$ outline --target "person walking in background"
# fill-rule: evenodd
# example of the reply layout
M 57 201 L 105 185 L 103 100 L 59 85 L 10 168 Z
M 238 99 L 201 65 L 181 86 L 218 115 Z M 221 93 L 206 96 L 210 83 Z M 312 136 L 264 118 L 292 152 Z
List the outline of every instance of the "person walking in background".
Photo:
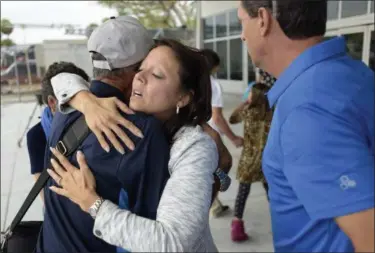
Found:
M 220 84 L 214 77 L 218 70 L 220 66 L 220 59 L 217 53 L 210 49 L 202 49 L 201 52 L 206 57 L 207 61 L 211 74 L 210 78 L 211 80 L 212 98 L 212 116 L 208 123 L 211 127 L 219 133 L 225 135 L 237 148 L 243 146 L 243 138 L 234 134 L 226 120 L 223 114 L 223 105 L 222 88 Z M 229 210 L 229 205 L 223 205 L 220 200 L 216 197 L 213 202 L 211 210 L 211 214 L 215 217 L 222 216 L 225 212 Z
M 269 194 L 274 246 L 276 252 L 374 252 L 374 146 L 374 72 L 362 62 L 353 59 L 347 54 L 345 38 L 341 37 L 324 40 L 327 21 L 327 0 L 248 0 L 239 2 L 238 15 L 242 28 L 241 38 L 245 43 L 254 65 L 268 72 L 278 79 L 267 94 L 270 107 L 276 105 L 266 146 L 263 153 L 262 169 L 270 187 Z
M 259 71 L 260 81 L 250 83 L 248 88 L 244 95 L 247 99 L 231 114 L 229 121 L 232 125 L 244 121 L 244 145 L 238 167 L 237 174 L 237 178 L 240 183 L 235 203 L 234 216 L 231 227 L 231 237 L 233 241 L 244 241 L 249 238 L 245 231 L 243 219 L 243 215 L 246 202 L 250 192 L 251 183 L 260 181 L 262 182 L 268 198 L 268 186 L 264 178 L 261 166 L 261 160 L 262 154 L 266 141 L 272 118 L 272 111 L 269 107 L 265 93 L 270 89 L 275 80 L 270 75 L 263 71 Z
M 223 92 L 220 83 L 216 80 L 214 76 L 217 72 L 220 66 L 220 59 L 217 53 L 210 49 L 203 49 L 201 51 L 206 58 L 208 62 L 209 66 L 211 70 L 211 75 L 212 101 L 212 116 L 208 123 L 214 129 L 220 133 L 226 136 L 237 148 L 243 146 L 243 138 L 234 134 L 229 125 L 223 114 L 223 106 L 224 108 L 223 99 Z

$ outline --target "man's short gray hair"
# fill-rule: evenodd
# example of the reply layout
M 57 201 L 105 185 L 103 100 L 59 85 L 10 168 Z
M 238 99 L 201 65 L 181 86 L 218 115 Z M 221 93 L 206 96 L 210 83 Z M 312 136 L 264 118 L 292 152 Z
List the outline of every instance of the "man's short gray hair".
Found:
M 103 78 L 110 78 L 110 79 L 122 77 L 125 74 L 132 71 L 137 71 L 141 63 L 142 62 L 140 62 L 133 65 L 127 67 L 121 68 L 119 68 L 112 70 L 97 68 L 93 67 L 93 77 L 94 79 Z M 102 61 L 107 59 L 102 55 L 100 53 L 92 52 L 91 55 L 92 60 L 98 60 Z

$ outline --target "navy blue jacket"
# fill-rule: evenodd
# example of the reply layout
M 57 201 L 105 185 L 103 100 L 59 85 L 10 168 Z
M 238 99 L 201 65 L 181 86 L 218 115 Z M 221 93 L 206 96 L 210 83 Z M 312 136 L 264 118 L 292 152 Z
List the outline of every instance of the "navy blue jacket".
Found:
M 97 193 L 104 198 L 118 204 L 120 193 L 125 191 L 128 196 L 128 209 L 137 215 L 155 220 L 158 203 L 166 182 L 169 177 L 168 167 L 169 153 L 169 145 L 161 123 L 151 116 L 136 113 L 136 115 L 123 115 L 140 129 L 144 135 L 143 139 L 133 136 L 127 129 L 123 129 L 134 142 L 136 146 L 134 151 L 127 150 L 123 156 L 112 147 L 110 152 L 106 153 L 101 147 L 94 134 L 90 133 L 79 149 L 84 153 L 88 164 L 96 179 Z M 83 211 L 75 204 L 68 199 L 52 192 L 47 188 L 56 184 L 51 178 L 45 187 L 45 213 L 43 226 L 37 246 L 37 252 L 115 252 L 116 248 L 95 237 L 92 230 L 94 222 L 90 215 Z M 56 146 L 65 129 L 81 115 L 78 111 L 67 115 L 57 113 L 54 118 L 49 142 L 49 146 Z M 118 89 L 98 81 L 92 81 L 90 91 L 98 97 L 116 97 L 124 101 L 123 95 Z M 44 166 L 48 166 L 51 155 L 48 149 Z M 78 167 L 75 153 L 69 159 L 73 164 Z
M 39 122 L 30 129 L 27 133 L 27 146 L 28 150 L 31 169 L 31 174 L 41 173 L 43 171 L 44 167 L 45 151 L 47 142 L 43 128 L 40 122 Z

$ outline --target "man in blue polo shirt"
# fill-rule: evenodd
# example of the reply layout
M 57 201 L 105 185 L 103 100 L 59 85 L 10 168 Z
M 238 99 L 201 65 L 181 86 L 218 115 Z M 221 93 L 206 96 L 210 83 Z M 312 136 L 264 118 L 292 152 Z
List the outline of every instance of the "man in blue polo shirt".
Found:
M 27 145 L 30 163 L 31 170 L 31 174 L 33 175 L 35 180 L 37 180 L 44 169 L 45 152 L 46 148 L 47 140 L 51 130 L 53 116 L 56 112 L 58 108 L 58 102 L 54 93 L 51 83 L 51 78 L 55 75 L 53 74 L 60 71 L 77 74 L 82 77 L 84 80 L 89 81 L 88 75 L 81 69 L 76 67 L 73 63 L 67 62 L 55 62 L 49 66 L 46 73 L 43 78 L 42 83 L 41 96 L 42 94 L 42 100 L 46 107 L 43 111 L 40 122 L 33 126 L 27 133 Z M 42 200 L 43 198 L 43 192 L 41 192 Z
M 346 45 L 344 39 L 340 37 L 323 42 L 327 18 L 327 0 L 272 0 L 241 1 L 238 11 L 238 15 L 243 27 L 242 38 L 246 42 L 250 56 L 256 65 L 276 77 L 277 81 L 267 95 L 271 107 L 276 107 L 267 144 L 263 156 L 263 169 L 268 183 L 275 252 L 374 252 L 374 73 L 362 62 L 353 60 L 346 52 Z
M 90 133 L 78 149 L 84 153 L 88 164 L 92 170 L 96 180 L 96 189 L 102 197 L 127 208 L 134 213 L 145 218 L 155 219 L 158 204 L 166 182 L 169 177 L 168 167 L 169 155 L 169 144 L 162 128 L 162 124 L 153 117 L 138 113 L 123 116 L 139 128 L 145 137 L 140 138 L 133 135 L 126 129 L 122 128 L 135 144 L 134 150 L 125 149 L 125 154 L 121 154 L 113 147 L 107 152 L 102 148 L 94 134 Z M 126 103 L 133 78 L 140 63 L 147 54 L 153 43 L 146 30 L 136 19 L 129 17 L 119 17 L 105 22 L 93 32 L 88 41 L 88 47 L 93 61 L 93 76 L 95 80 L 91 81 L 90 90 L 96 97 L 115 97 Z M 58 186 L 58 182 L 51 179 L 47 183 L 44 191 L 45 201 L 45 212 L 42 230 L 38 241 L 37 252 L 116 252 L 116 247 L 107 243 L 100 239 L 100 231 L 93 232 L 95 214 L 88 214 L 68 199 L 56 194 L 49 189 L 50 186 Z M 83 114 L 77 111 L 69 114 L 57 113 L 54 117 L 48 146 L 55 147 L 66 129 Z M 55 72 L 52 82 L 62 83 L 64 88 L 56 92 L 57 97 L 67 97 L 69 83 L 80 83 L 86 87 L 87 82 L 80 76 L 62 72 Z M 78 166 L 75 153 L 68 158 L 74 166 Z M 45 168 L 49 163 L 52 152 L 48 151 L 46 155 Z

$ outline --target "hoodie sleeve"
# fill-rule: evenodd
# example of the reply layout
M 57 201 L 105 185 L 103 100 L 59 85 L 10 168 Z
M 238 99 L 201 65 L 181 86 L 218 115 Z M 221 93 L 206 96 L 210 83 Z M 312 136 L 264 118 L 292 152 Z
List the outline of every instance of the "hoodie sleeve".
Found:
M 79 76 L 74 74 L 68 73 L 60 73 L 52 78 L 51 81 L 52 87 L 57 100 L 58 100 L 58 108 L 61 113 L 66 114 L 76 111 L 75 109 L 71 107 L 68 103 L 74 95 L 81 91 L 89 91 L 89 83 Z

